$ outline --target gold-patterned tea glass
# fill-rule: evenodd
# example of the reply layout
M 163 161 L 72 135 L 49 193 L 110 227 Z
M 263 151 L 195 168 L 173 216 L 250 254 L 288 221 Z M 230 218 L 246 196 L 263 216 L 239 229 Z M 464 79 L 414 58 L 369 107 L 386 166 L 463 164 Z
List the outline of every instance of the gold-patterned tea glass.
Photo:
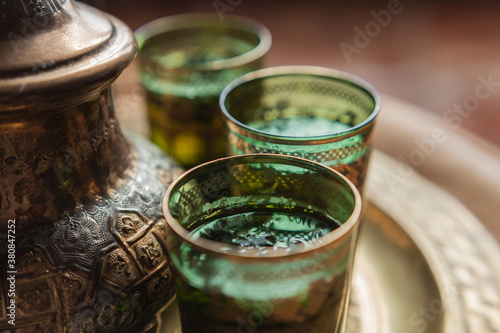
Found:
M 223 126 L 219 115 L 218 98 L 223 88 L 232 80 L 244 74 L 262 67 L 262 61 L 271 44 L 271 35 L 265 26 L 253 20 L 237 16 L 225 15 L 223 22 L 217 14 L 194 13 L 165 17 L 151 22 L 138 29 L 135 33 L 140 49 L 138 58 L 141 71 L 141 82 L 146 91 L 152 141 L 176 159 L 179 163 L 188 168 L 224 155 Z
M 360 194 L 353 184 L 339 172 L 312 161 L 294 157 L 272 154 L 254 154 L 229 157 L 206 163 L 186 172 L 171 185 L 164 196 L 163 209 L 167 222 L 168 249 L 175 275 L 174 279 L 183 332 L 196 333 L 235 332 L 286 333 L 297 332 L 320 333 L 343 333 L 349 295 L 351 274 L 361 210 Z
M 363 80 L 353 75 L 333 69 L 311 66 L 284 66 L 264 69 L 249 73 L 231 82 L 223 91 L 220 98 L 220 103 L 228 138 L 227 153 L 231 155 L 250 153 L 275 153 L 301 157 L 322 163 L 346 175 L 362 192 L 372 145 L 374 123 L 380 108 L 380 97 L 373 87 Z

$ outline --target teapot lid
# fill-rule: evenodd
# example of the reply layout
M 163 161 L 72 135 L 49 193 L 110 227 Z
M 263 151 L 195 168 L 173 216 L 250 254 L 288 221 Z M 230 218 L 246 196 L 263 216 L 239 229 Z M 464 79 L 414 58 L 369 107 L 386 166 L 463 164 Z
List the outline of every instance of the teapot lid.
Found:
M 123 22 L 88 5 L 70 0 L 0 0 L 0 101 L 0 112 L 3 106 L 29 102 L 30 98 L 35 100 L 48 96 L 58 96 L 62 93 L 99 91 L 111 83 L 132 60 L 135 55 L 137 47 L 133 34 Z

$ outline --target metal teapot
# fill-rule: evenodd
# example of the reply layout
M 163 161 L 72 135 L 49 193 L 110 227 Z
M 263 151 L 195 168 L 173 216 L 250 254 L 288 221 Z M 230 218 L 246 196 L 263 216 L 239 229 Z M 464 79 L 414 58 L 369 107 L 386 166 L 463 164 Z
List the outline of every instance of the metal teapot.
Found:
M 182 171 L 177 164 L 145 140 L 124 135 L 118 123 L 112 101 L 110 85 L 132 60 L 136 51 L 135 40 L 130 30 L 121 21 L 90 6 L 71 0 L 0 0 L 0 296 L 0 332 L 146 332 L 155 328 L 156 313 L 173 297 L 172 278 L 166 253 L 165 224 L 160 208 L 161 197 L 166 188 Z

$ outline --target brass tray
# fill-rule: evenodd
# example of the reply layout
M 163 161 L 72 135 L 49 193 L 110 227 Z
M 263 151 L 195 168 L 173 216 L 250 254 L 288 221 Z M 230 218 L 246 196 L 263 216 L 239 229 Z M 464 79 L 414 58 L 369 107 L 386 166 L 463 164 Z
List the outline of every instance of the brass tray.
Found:
M 353 279 L 353 286 L 348 316 L 347 333 L 416 333 L 425 332 L 466 333 L 479 333 L 500 332 L 500 249 L 496 241 L 476 218 L 460 202 L 438 187 L 415 173 L 409 177 L 398 175 L 398 162 L 379 152 L 374 153 L 367 187 L 369 203 L 362 226 Z M 162 312 L 159 333 L 181 333 L 175 301 Z

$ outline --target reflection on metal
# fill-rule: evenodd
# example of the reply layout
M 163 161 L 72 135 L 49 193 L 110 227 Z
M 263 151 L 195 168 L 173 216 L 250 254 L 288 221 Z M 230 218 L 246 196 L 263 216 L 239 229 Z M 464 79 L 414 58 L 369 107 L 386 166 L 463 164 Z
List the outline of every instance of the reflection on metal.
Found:
M 145 140 L 128 138 L 123 135 L 117 120 L 111 96 L 110 85 L 134 57 L 136 48 L 132 33 L 123 23 L 86 5 L 71 1 L 0 1 L 0 18 L 8 12 L 14 15 L 0 25 L 0 165 L 0 280 L 0 332 L 138 332 L 149 327 L 155 312 L 173 296 L 172 276 L 166 257 L 165 221 L 161 211 L 161 197 L 166 188 L 181 172 L 176 164 Z M 15 260 L 8 269 L 15 273 L 15 295 L 7 293 L 6 274 L 8 245 L 7 224 L 15 220 Z M 6 308 L 13 300 L 16 306 L 15 326 L 10 323 Z
M 38 1 L 28 0 L 22 0 L 17 3 L 22 7 L 25 17 L 30 18 L 37 16 L 41 17 L 42 16 L 49 15 L 51 16 L 58 12 L 62 7 L 66 0 L 47 0 L 43 1 L 37 0 Z
M 381 255 L 373 266 L 381 266 L 384 261 L 390 261 L 385 276 L 379 275 L 380 281 L 387 281 L 391 276 L 390 290 L 397 290 L 396 295 L 408 293 L 408 298 L 404 302 L 389 298 L 388 288 L 383 291 L 385 301 L 390 320 L 391 332 L 442 332 L 451 333 L 500 332 L 500 326 L 500 249 L 498 244 L 476 217 L 471 214 L 460 202 L 438 187 L 416 174 L 407 177 L 398 173 L 398 162 L 378 152 L 373 157 L 372 177 L 369 181 L 368 196 L 379 211 L 394 221 L 398 228 L 389 228 L 386 220 L 385 227 L 381 229 L 389 240 L 396 244 L 400 241 L 398 253 L 406 253 L 412 247 L 405 242 L 405 237 L 395 235 L 394 230 L 399 229 L 407 234 L 418 250 L 414 255 L 405 260 L 410 260 L 406 273 L 396 274 L 397 262 Z M 415 278 L 419 278 L 423 285 L 416 284 Z M 372 217 L 373 220 L 382 221 L 381 217 Z M 372 234 L 367 234 L 365 239 L 370 239 Z M 418 260 L 420 255 L 425 261 Z
M 52 16 L 58 12 L 62 7 L 62 5 L 68 0 L 10 0 L 9 4 L 5 1 L 0 2 L 0 25 L 5 25 L 9 23 L 14 22 L 20 18 L 25 18 L 30 19 L 36 17 Z

